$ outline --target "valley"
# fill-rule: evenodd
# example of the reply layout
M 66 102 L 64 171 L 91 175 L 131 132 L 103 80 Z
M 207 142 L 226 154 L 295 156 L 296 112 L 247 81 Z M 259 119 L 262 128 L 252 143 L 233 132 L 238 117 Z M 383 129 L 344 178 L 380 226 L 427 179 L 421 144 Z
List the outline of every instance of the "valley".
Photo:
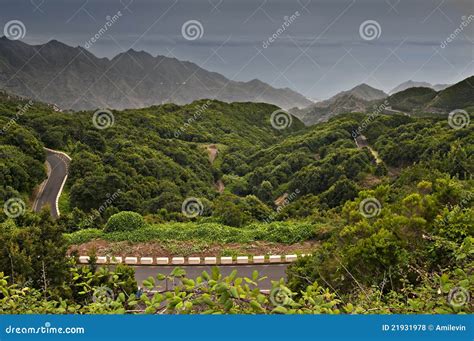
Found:
M 61 111 L 54 105 L 5 92 L 0 93 L 0 160 L 1 197 L 5 205 L 0 217 L 1 263 L 2 274 L 39 292 L 46 282 L 56 296 L 68 282 L 68 302 L 78 302 L 83 312 L 98 307 L 99 311 L 121 312 L 124 307 L 140 306 L 142 310 L 162 289 L 161 281 L 174 283 L 177 295 L 195 280 L 187 277 L 212 278 L 243 292 L 267 295 L 276 288 L 290 292 L 306 306 L 314 307 L 299 294 L 314 289 L 326 300 L 342 297 L 350 303 L 333 303 L 334 311 L 367 313 L 375 305 L 359 295 L 365 289 L 381 313 L 422 313 L 433 307 L 440 313 L 470 312 L 473 306 L 454 307 L 441 299 L 433 303 L 428 298 L 437 292 L 440 275 L 451 287 L 461 280 L 471 285 L 473 223 L 472 198 L 474 163 L 474 131 L 468 120 L 473 108 L 470 78 L 439 91 L 416 87 L 390 95 L 364 84 L 305 109 L 290 110 L 294 116 L 272 104 L 251 102 L 229 102 L 203 98 L 183 105 L 168 103 L 135 108 Z M 86 277 L 100 285 L 112 286 L 117 293 L 127 297 L 115 310 L 87 301 L 94 289 L 84 287 L 80 279 Z M 226 257 L 228 263 L 210 267 L 201 261 L 206 258 Z M 159 258 L 180 259 L 179 267 L 157 264 Z M 277 258 L 278 264 L 251 262 L 252 257 Z M 254 312 L 279 312 L 262 296 L 269 308 L 252 307 Z M 416 298 L 416 307 L 406 301 L 404 292 Z M 45 310 L 33 303 L 34 311 L 55 311 L 57 304 Z M 239 312 L 237 305 L 227 305 L 222 310 Z M 147 291 L 137 302 L 134 292 Z M 104 256 L 113 261 L 104 266 Z M 137 261 L 146 258 L 148 266 Z

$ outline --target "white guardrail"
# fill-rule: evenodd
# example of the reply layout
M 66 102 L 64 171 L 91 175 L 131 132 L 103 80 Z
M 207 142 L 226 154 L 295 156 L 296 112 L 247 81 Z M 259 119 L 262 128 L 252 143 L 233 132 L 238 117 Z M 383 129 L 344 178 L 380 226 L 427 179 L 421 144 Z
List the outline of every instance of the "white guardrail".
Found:
M 96 264 L 116 264 L 121 263 L 131 265 L 225 265 L 258 264 L 263 264 L 270 263 L 274 264 L 283 263 L 291 263 L 302 257 L 308 256 L 311 254 L 292 254 L 290 255 L 274 255 L 266 256 L 262 255 L 258 256 L 243 256 L 231 257 L 227 256 L 217 257 L 128 257 L 100 256 L 96 257 Z M 85 264 L 89 263 L 90 257 L 88 256 L 79 256 L 79 264 Z

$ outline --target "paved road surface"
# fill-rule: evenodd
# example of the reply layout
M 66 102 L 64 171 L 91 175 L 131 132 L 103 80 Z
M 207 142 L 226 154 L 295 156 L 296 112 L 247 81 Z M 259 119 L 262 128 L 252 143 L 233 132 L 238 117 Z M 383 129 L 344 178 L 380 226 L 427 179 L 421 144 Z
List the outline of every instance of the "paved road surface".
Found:
M 289 264 L 263 264 L 261 265 L 239 265 L 219 266 L 221 273 L 225 276 L 230 274 L 234 269 L 238 271 L 237 276 L 242 277 L 252 277 L 253 270 L 258 270 L 261 277 L 266 275 L 268 278 L 259 283 L 260 289 L 267 290 L 271 289 L 271 281 L 286 277 L 285 271 L 288 265 Z M 155 281 L 157 273 L 161 273 L 167 275 L 177 266 L 134 266 L 135 272 L 135 278 L 140 286 L 143 280 L 151 276 L 155 277 Z M 212 266 L 203 265 L 201 266 L 180 266 L 187 271 L 187 277 L 194 278 L 200 275 L 203 271 L 207 271 L 210 275 Z M 172 289 L 172 283 L 168 283 L 168 289 Z M 165 283 L 162 284 L 162 289 L 165 289 Z
M 40 188 L 33 205 L 33 210 L 38 213 L 44 206 L 49 205 L 51 209 L 51 214 L 54 219 L 59 218 L 59 211 L 57 205 L 57 201 L 62 190 L 63 183 L 65 180 L 68 172 L 70 161 L 67 157 L 57 152 L 46 150 L 47 156 L 46 160 L 48 168 L 48 177 L 40 186 Z
M 390 107 L 388 107 L 384 109 L 386 113 L 393 114 L 393 113 L 398 114 L 402 114 L 406 116 L 411 116 L 410 114 L 405 112 L 393 109 Z

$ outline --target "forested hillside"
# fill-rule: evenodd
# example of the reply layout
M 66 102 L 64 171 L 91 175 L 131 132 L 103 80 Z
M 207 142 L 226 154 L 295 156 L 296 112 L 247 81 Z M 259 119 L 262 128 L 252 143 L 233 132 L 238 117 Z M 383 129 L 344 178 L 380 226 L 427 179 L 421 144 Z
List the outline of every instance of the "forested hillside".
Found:
M 391 106 L 396 109 L 408 112 L 421 113 L 431 112 L 438 113 L 447 113 L 453 110 L 460 109 L 467 109 L 474 106 L 474 77 L 471 76 L 451 86 L 447 87 L 440 91 L 436 91 L 431 88 L 419 87 L 410 88 L 395 94 L 391 96 L 387 99 Z
M 93 112 L 61 113 L 50 106 L 2 94 L 0 112 L 0 174 L 2 203 L 19 196 L 28 204 L 34 190 L 46 176 L 44 146 L 66 152 L 72 157 L 69 176 L 61 200 L 61 217 L 54 222 L 45 211 L 35 215 L 29 210 L 18 216 L 0 213 L 0 270 L 6 277 L 0 278 L 2 293 L 0 311 L 23 312 L 126 312 L 138 306 L 153 314 L 164 301 L 170 313 L 226 312 L 379 313 L 432 313 L 472 312 L 472 302 L 454 306 L 445 297 L 457 288 L 462 294 L 473 290 L 474 222 L 473 198 L 474 130 L 471 124 L 453 128 L 445 117 L 418 118 L 401 115 L 344 114 L 312 127 L 305 127 L 297 118 L 286 115 L 285 126 L 276 127 L 274 115 L 278 107 L 261 103 L 227 103 L 203 100 L 183 106 L 169 104 L 142 109 L 107 112 L 107 124 L 101 127 Z M 198 281 L 184 280 L 181 290 L 167 296 L 135 296 L 136 286 L 132 269 L 120 266 L 112 272 L 94 266 L 77 268 L 67 255 L 78 249 L 94 254 L 97 250 L 94 242 L 106 243 L 115 253 L 125 241 L 127 253 L 143 242 L 168 247 L 170 254 L 193 255 L 214 247 L 226 252 L 240 245 L 239 253 L 251 246 L 263 253 L 278 247 L 291 247 L 295 253 L 313 253 L 288 268 L 288 283 L 275 283 L 287 299 L 277 304 L 252 289 L 258 285 L 258 273 L 244 285 L 235 275 L 225 278 L 216 273 L 203 275 Z M 114 303 L 90 302 L 95 288 L 103 285 L 114 289 Z M 31 287 L 27 305 L 22 305 L 15 284 Z M 198 283 L 207 282 L 208 296 L 197 295 L 193 287 Z M 182 205 L 191 198 L 197 205 L 189 212 Z M 355 142 L 362 135 L 366 138 L 365 146 Z M 185 274 L 177 269 L 173 276 L 182 279 Z M 149 280 L 146 287 L 153 288 L 155 280 Z

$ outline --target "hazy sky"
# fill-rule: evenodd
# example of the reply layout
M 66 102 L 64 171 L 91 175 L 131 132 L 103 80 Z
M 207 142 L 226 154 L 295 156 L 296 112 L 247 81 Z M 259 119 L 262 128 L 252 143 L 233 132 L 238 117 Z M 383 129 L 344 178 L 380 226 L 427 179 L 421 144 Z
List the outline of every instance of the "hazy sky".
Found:
M 363 82 L 386 91 L 409 79 L 439 83 L 453 83 L 474 74 L 474 0 L 277 0 L 162 0 L 1 0 L 0 23 L 2 27 L 11 20 L 19 20 L 26 26 L 26 34 L 22 41 L 39 45 L 55 38 L 72 46 L 83 45 L 107 22 L 107 16 L 112 16 L 120 11 L 122 15 L 95 44 L 90 47 L 90 51 L 100 57 L 111 57 L 130 48 L 147 51 L 154 55 L 160 54 L 194 62 L 206 69 L 218 72 L 232 79 L 246 81 L 257 78 L 277 87 L 289 87 L 313 99 L 322 99 Z M 182 34 L 182 25 L 189 20 L 196 20 L 203 26 L 202 37 L 192 40 L 185 39 Z M 365 41 L 360 32 L 360 25 L 369 20 L 375 21 L 375 36 L 366 34 Z M 274 41 L 265 43 L 292 15 L 294 19 Z M 442 44 L 452 34 L 456 35 L 450 43 Z M 462 25 L 462 32 L 454 33 Z

